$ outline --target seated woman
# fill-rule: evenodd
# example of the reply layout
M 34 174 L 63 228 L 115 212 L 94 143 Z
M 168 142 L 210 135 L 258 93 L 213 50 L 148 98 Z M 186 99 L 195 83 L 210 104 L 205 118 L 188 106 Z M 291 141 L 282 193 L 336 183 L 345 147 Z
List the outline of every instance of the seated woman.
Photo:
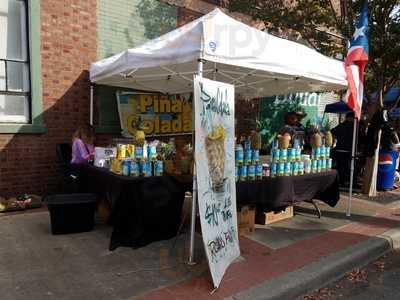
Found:
M 73 136 L 72 143 L 72 157 L 71 164 L 80 164 L 87 163 L 92 160 L 93 160 L 94 156 L 94 135 L 92 127 L 85 125 L 87 126 L 82 126 L 77 129 Z

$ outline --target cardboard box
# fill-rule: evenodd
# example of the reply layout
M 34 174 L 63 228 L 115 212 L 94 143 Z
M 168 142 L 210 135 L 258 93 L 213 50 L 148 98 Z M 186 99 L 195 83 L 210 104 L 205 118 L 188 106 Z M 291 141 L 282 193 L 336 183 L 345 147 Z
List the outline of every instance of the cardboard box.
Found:
M 287 206 L 286 209 L 279 212 L 269 211 L 271 212 L 262 212 L 257 214 L 257 224 L 267 225 L 293 217 L 293 206 Z
M 97 211 L 97 213 L 100 219 L 103 223 L 107 224 L 108 219 L 111 212 L 111 206 L 109 202 L 106 198 L 101 198 L 98 204 Z
M 248 206 L 244 206 L 237 212 L 238 232 L 240 236 L 242 236 L 248 234 L 253 233 L 255 229 L 255 209 Z

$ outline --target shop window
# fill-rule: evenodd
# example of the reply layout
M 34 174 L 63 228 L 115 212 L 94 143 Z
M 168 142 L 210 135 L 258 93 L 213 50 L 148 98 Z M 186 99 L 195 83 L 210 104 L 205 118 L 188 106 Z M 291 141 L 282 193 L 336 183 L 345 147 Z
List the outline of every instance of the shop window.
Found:
M 27 124 L 31 122 L 30 71 L 29 53 L 28 20 L 28 5 L 27 0 L 0 0 L 0 123 L 12 123 Z

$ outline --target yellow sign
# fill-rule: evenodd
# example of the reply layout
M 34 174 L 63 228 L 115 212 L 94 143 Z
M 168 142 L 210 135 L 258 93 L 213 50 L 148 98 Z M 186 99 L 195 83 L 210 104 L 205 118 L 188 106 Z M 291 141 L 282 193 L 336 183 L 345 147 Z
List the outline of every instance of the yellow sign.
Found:
M 118 107 L 122 131 L 124 135 L 134 135 L 136 130 L 135 123 L 139 116 L 142 117 L 145 129 L 144 130 L 147 135 L 157 134 L 191 133 L 192 129 L 192 98 L 191 94 L 186 94 L 170 96 L 159 94 L 143 94 L 131 92 L 118 92 L 117 97 Z

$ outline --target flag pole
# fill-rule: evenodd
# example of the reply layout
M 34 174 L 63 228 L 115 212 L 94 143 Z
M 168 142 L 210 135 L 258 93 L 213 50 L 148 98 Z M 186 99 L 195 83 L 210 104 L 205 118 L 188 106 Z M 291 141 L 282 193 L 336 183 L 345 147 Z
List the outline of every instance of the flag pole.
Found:
M 358 119 L 354 117 L 353 128 L 353 134 L 352 147 L 351 158 L 350 177 L 350 183 L 349 192 L 348 203 L 347 207 L 346 216 L 349 217 L 351 216 L 351 207 L 352 197 L 353 187 L 354 171 L 355 157 L 355 153 L 357 134 L 357 127 Z
M 345 61 L 345 70 L 347 75 L 348 85 L 348 92 L 346 96 L 346 101 L 350 108 L 352 108 L 355 114 L 353 129 L 353 135 L 351 159 L 350 182 L 348 204 L 346 214 L 349 218 L 351 214 L 351 208 L 354 174 L 354 164 L 356 148 L 357 132 L 357 125 L 360 118 L 363 99 L 364 83 L 364 73 L 365 67 L 368 61 L 368 54 L 369 50 L 368 39 L 368 1 L 365 1 L 360 15 L 357 21 L 356 29 L 350 41 L 350 43 Z

